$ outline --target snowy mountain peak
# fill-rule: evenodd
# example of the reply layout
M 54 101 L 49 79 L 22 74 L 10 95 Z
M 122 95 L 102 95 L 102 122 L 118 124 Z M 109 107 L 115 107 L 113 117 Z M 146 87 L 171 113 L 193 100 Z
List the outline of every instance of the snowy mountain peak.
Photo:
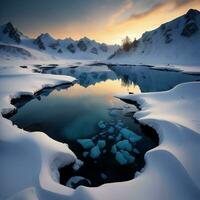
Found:
M 39 37 L 44 40 L 56 40 L 48 33 L 43 33 L 38 36 Z
M 189 9 L 185 16 L 188 17 L 193 18 L 194 16 L 194 18 L 199 15 L 200 15 L 200 11 L 199 11 L 195 9 Z
M 190 9 L 185 15 L 185 25 L 182 31 L 181 35 L 184 36 L 189 37 L 196 33 L 199 29 L 200 25 L 200 12 L 198 10 Z
M 0 41 L 4 43 L 5 44 L 12 44 L 16 45 L 16 42 L 20 47 L 27 48 L 42 51 L 54 57 L 58 56 L 64 58 L 83 58 L 87 59 L 100 58 L 107 58 L 119 47 L 116 45 L 108 45 L 99 43 L 86 37 L 84 37 L 79 40 L 74 40 L 70 38 L 60 39 L 55 39 L 48 33 L 43 33 L 39 35 L 36 39 L 31 39 L 25 36 L 20 32 L 10 23 L 10 22 L 2 26 L 0 26 Z M 10 46 L 7 48 L 11 48 Z
M 1 26 L 0 29 L 0 41 L 3 41 L 4 40 L 9 43 L 9 42 L 13 41 L 17 43 L 20 43 L 21 41 L 21 39 L 22 33 L 17 30 L 10 21 L 9 23 L 8 21 L 8 23 Z
M 154 62 L 165 63 L 173 62 L 178 63 L 182 62 L 185 63 L 193 62 L 194 64 L 198 63 L 200 55 L 199 48 L 200 50 L 200 13 L 198 10 L 190 9 L 186 14 L 175 19 L 162 25 L 158 28 L 154 30 L 150 31 L 144 33 L 141 38 L 132 42 L 129 49 L 126 49 L 122 47 L 117 50 L 110 58 L 121 59 L 127 59 L 127 57 L 136 63 L 144 63 L 144 62 L 153 64 Z
M 39 35 L 34 41 L 35 44 L 37 45 L 39 49 L 44 50 L 48 47 L 51 47 L 52 49 L 56 49 L 58 45 L 59 45 L 57 40 L 56 40 L 48 33 L 43 33 Z

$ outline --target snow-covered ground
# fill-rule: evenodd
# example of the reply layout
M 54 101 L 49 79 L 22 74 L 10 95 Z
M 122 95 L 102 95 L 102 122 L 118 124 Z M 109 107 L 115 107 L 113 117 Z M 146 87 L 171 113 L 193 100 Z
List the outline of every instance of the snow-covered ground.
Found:
M 137 199 L 141 200 L 170 199 L 180 199 L 195 200 L 200 198 L 200 160 L 198 153 L 200 150 L 200 114 L 199 110 L 200 94 L 200 82 L 193 82 L 179 85 L 173 89 L 167 92 L 147 93 L 136 95 L 120 96 L 120 98 L 136 101 L 140 104 L 141 110 L 134 115 L 142 123 L 152 126 L 159 133 L 160 143 L 158 147 L 148 152 L 145 156 L 146 163 L 145 167 L 142 171 L 137 173 L 137 177 L 130 181 L 118 183 L 113 183 L 107 184 L 94 188 L 89 188 L 81 186 L 74 190 L 59 184 L 59 177 L 58 168 L 64 165 L 69 164 L 75 161 L 76 157 L 65 144 L 54 141 L 45 134 L 39 132 L 31 133 L 26 132 L 12 125 L 11 121 L 0 116 L 0 190 L 0 199 L 53 199 L 100 200 L 104 199 L 115 200 L 128 200 Z M 32 73 L 32 67 L 25 69 L 18 67 L 8 66 L 8 64 L 0 68 L 0 105 L 1 113 L 6 113 L 15 108 L 10 103 L 11 98 L 18 97 L 23 94 L 28 94 L 32 95 L 37 91 L 48 86 L 53 86 L 67 82 L 73 82 L 74 78 L 61 75 L 55 75 Z M 84 70 L 89 71 L 86 66 Z
M 0 199 L 35 199 L 40 198 L 45 199 L 45 196 L 53 197 L 57 193 L 69 195 L 72 190 L 59 184 L 58 185 L 59 179 L 58 167 L 60 167 L 75 161 L 76 157 L 66 144 L 59 143 L 53 140 L 43 133 L 37 132 L 30 134 L 12 125 L 12 122 L 2 117 L 2 115 L 0 117 L 0 158 L 1 162 L 0 169 Z M 32 95 L 39 90 L 46 87 L 49 87 L 65 83 L 70 83 L 76 80 L 72 77 L 51 75 L 33 74 L 29 69 L 25 70 L 18 67 L 1 67 L 0 78 L 0 109 L 2 114 L 4 114 L 16 108 L 10 104 L 11 98 L 18 97 L 23 94 Z

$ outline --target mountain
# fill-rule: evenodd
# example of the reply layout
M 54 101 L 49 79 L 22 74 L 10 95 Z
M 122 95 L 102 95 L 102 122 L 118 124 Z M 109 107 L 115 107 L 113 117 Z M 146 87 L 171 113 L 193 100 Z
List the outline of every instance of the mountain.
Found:
M 90 39 L 85 37 L 78 40 L 74 40 L 70 38 L 63 39 L 56 39 L 52 37 L 49 33 L 43 33 L 34 39 L 30 38 L 26 36 L 11 24 L 13 23 L 9 22 L 1 26 L 0 27 L 0 41 L 2 45 L 1 52 L 5 49 L 8 56 L 8 52 L 12 53 L 15 48 L 16 51 L 20 49 L 20 51 L 15 55 L 19 56 L 21 50 L 27 51 L 31 49 L 36 50 L 44 54 L 44 53 L 49 55 L 53 57 L 63 58 L 96 59 L 106 59 L 120 47 L 117 45 L 108 45 L 104 43 L 99 43 L 94 40 L 90 40 Z M 10 50 L 9 52 L 9 48 L 13 48 Z
M 125 51 L 122 47 L 117 50 L 110 58 L 116 60 L 125 60 L 137 64 L 137 63 L 154 64 L 192 64 L 196 65 L 200 64 L 200 13 L 198 10 L 190 9 L 186 14 L 160 26 L 160 27 L 152 31 L 145 32 L 140 39 L 135 41 L 131 43 L 130 49 Z
M 0 29 L 0 41 L 3 41 L 7 43 L 13 43 L 11 42 L 20 43 L 21 41 L 21 37 L 24 35 L 16 29 L 12 24 L 13 23 L 8 22 L 8 23 L 1 26 Z

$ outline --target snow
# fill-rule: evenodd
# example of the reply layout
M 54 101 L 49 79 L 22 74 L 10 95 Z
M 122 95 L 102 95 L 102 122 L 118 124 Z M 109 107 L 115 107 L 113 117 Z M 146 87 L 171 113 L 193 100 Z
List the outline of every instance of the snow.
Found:
M 190 37 L 183 36 L 182 33 L 188 21 L 188 14 L 181 16 L 176 19 L 162 25 L 158 28 L 149 32 L 145 32 L 142 36 L 138 41 L 137 47 L 130 49 L 127 53 L 123 50 L 119 51 L 111 60 L 113 62 L 135 64 L 143 64 L 152 65 L 163 64 L 167 65 L 169 64 L 186 65 L 190 65 L 199 66 L 200 62 L 200 51 L 199 53 L 200 45 L 200 11 L 189 10 L 191 16 L 189 20 L 197 26 L 197 31 L 193 33 Z M 171 41 L 167 42 L 167 37 L 171 37 Z
M 97 145 L 93 147 L 90 152 L 90 157 L 94 159 L 98 158 L 101 154 L 99 146 L 97 146 Z
M 35 39 L 30 38 L 24 35 L 20 32 L 11 24 L 13 31 L 11 29 L 9 33 L 4 33 L 4 29 L 8 26 L 5 24 L 0 26 L 0 42 L 7 45 L 7 47 L 13 47 L 13 46 L 27 50 L 31 53 L 31 51 L 35 53 L 33 57 L 29 58 L 21 56 L 17 56 L 17 49 L 16 53 L 10 52 L 1 52 L 1 59 L 6 61 L 7 60 L 11 60 L 14 58 L 18 60 L 36 60 L 40 61 L 42 57 L 44 60 L 52 59 L 50 60 L 61 59 L 65 60 L 70 59 L 85 59 L 89 60 L 90 59 L 94 60 L 107 59 L 118 47 L 118 45 L 110 45 L 99 43 L 93 40 L 87 38 L 83 38 L 77 41 L 70 38 L 63 39 L 56 39 L 52 37 L 49 33 L 42 33 Z M 19 35 L 20 41 L 18 42 L 15 41 L 15 38 L 11 38 L 10 35 L 12 35 L 15 30 Z M 79 43 L 82 42 L 86 46 L 86 50 L 84 51 L 80 48 Z M 68 46 L 73 45 L 74 52 L 71 52 Z M 106 46 L 106 50 L 102 46 Z
M 83 166 L 84 162 L 78 159 L 76 159 L 74 164 L 73 165 L 72 169 L 73 168 L 76 172 L 78 170 Z
M 0 150 L 0 158 L 1 162 L 0 169 L 0 199 L 26 199 L 26 195 L 31 198 L 39 195 L 35 191 L 41 190 L 41 198 L 48 194 L 52 196 L 54 192 L 62 194 L 70 194 L 71 191 L 67 188 L 60 186 L 58 168 L 59 168 L 72 163 L 76 160 L 76 157 L 66 144 L 59 143 L 50 138 L 46 134 L 39 132 L 28 133 L 25 131 L 20 129 L 16 126 L 12 125 L 11 121 L 0 116 L 0 139 L 1 143 Z M 38 74 L 34 74 L 28 69 L 25 70 L 18 67 L 1 67 L 0 80 L 0 107 L 1 113 L 6 113 L 16 108 L 10 104 L 11 98 L 18 97 L 24 94 L 32 95 L 39 90 L 46 87 L 51 87 L 65 83 L 71 83 L 76 79 L 66 76 L 62 76 Z
M 108 198 L 118 200 L 124 199 L 128 200 L 135 199 L 146 200 L 147 198 L 151 200 L 159 199 L 172 200 L 182 199 L 187 200 L 192 199 L 197 200 L 200 196 L 200 173 L 199 175 L 200 160 L 198 153 L 200 149 L 200 137 L 199 139 L 200 129 L 199 124 L 200 114 L 197 110 L 200 100 L 199 92 L 200 90 L 200 83 L 196 82 L 179 85 L 173 89 L 166 92 L 148 93 L 136 95 L 120 96 L 120 98 L 128 99 L 139 102 L 142 111 L 138 111 L 135 115 L 138 120 L 143 124 L 147 124 L 155 128 L 159 135 L 160 141 L 159 146 L 147 152 L 145 156 L 145 168 L 138 173 L 136 178 L 130 181 L 112 184 L 108 184 L 95 188 L 87 188 L 83 190 L 76 190 L 74 194 L 74 198 L 78 198 L 80 195 L 85 194 L 85 196 L 81 196 L 82 199 L 87 198 L 98 200 Z
M 141 110 L 136 112 L 134 115 L 140 123 L 147 124 L 155 129 L 159 136 L 159 146 L 149 151 L 145 155 L 145 167 L 138 173 L 134 179 L 126 182 L 114 183 L 106 184 L 99 187 L 90 188 L 81 186 L 74 190 L 59 183 L 59 174 L 58 169 L 66 165 L 75 164 L 76 167 L 81 166 L 75 155 L 66 144 L 54 141 L 45 134 L 40 132 L 35 132 L 29 133 L 13 125 L 11 121 L 0 116 L 0 195 L 0 199 L 16 200 L 35 199 L 62 200 L 66 199 L 79 200 L 99 200 L 103 199 L 116 200 L 130 200 L 134 199 L 145 200 L 147 199 L 152 200 L 158 199 L 167 200 L 188 200 L 192 199 L 196 200 L 200 198 L 200 159 L 199 155 L 200 149 L 200 114 L 199 110 L 200 94 L 200 82 L 192 82 L 179 85 L 169 91 L 152 93 L 146 93 L 135 95 L 119 96 L 120 98 L 135 101 L 140 105 Z M 5 114 L 17 108 L 9 103 L 12 98 L 19 97 L 24 94 L 32 95 L 39 90 L 45 87 L 51 87 L 61 84 L 74 82 L 75 79 L 67 76 L 43 74 L 36 74 L 32 73 L 32 66 L 28 65 L 28 69 L 23 69 L 16 66 L 21 65 L 47 62 L 51 61 L 62 62 L 56 58 L 54 54 L 39 51 L 31 46 L 27 44 L 19 45 L 10 43 L 9 45 L 16 47 L 20 47 L 30 52 L 33 56 L 32 60 L 23 60 L 23 62 L 14 55 L 0 53 L 1 64 L 0 73 L 0 111 Z M 186 42 L 181 41 L 172 48 L 186 49 L 186 53 L 182 54 L 175 60 L 174 51 L 165 52 L 164 48 L 155 48 L 154 54 L 159 58 L 162 65 L 157 65 L 152 68 L 175 68 L 180 71 L 193 73 L 199 71 L 199 67 L 192 66 L 189 62 L 193 60 L 196 64 L 199 51 L 195 49 L 200 44 L 196 41 L 199 36 L 195 36 L 197 39 L 191 39 L 190 43 L 194 45 L 195 54 L 191 57 L 191 52 L 187 56 Z M 132 152 L 121 150 L 113 144 L 111 151 L 116 157 L 117 161 L 121 164 L 134 162 L 134 158 L 131 153 L 137 153 L 137 149 L 134 148 Z M 98 146 L 91 146 L 92 155 L 96 158 L 101 154 L 100 150 Z M 176 65 L 167 66 L 166 62 L 170 61 L 179 64 L 186 60 L 189 64 L 188 66 Z M 150 78 L 153 84 L 158 85 L 157 78 L 150 75 L 147 79 Z M 116 128 L 123 130 L 123 125 L 119 121 Z M 159 61 L 152 60 L 144 59 L 145 63 L 155 62 Z M 161 49 L 164 56 L 167 53 L 166 60 L 162 60 Z M 134 61 L 127 56 L 126 63 Z M 124 136 L 124 139 L 131 140 L 132 137 Z M 122 132 L 119 136 L 119 143 L 122 139 Z M 69 65 L 65 59 L 65 67 Z M 143 66 L 140 66 L 143 75 Z M 129 135 L 126 130 L 124 135 Z M 155 53 L 159 50 L 159 54 Z M 169 75 L 167 78 L 171 80 Z M 122 69 L 127 72 L 125 68 Z M 82 153 L 89 153 L 85 151 Z
M 78 139 L 77 141 L 80 145 L 81 143 L 81 146 L 85 149 L 89 149 L 93 147 L 94 147 L 94 142 L 90 139 Z
M 73 188 L 73 185 L 76 184 L 81 181 L 86 181 L 90 186 L 91 184 L 90 180 L 87 179 L 81 176 L 74 176 L 72 177 L 67 181 L 66 186 L 72 188 Z
M 15 126 L 8 120 L 2 117 L 0 120 L 0 136 L 1 144 L 0 159 L 2 164 L 0 166 L 0 178 L 1 184 L 0 191 L 1 199 L 26 199 L 27 195 L 30 199 L 89 199 L 113 199 L 117 200 L 122 199 L 152 199 L 199 199 L 200 178 L 199 173 L 200 160 L 198 154 L 200 146 L 199 132 L 200 128 L 198 107 L 200 98 L 199 96 L 200 86 L 198 82 L 182 84 L 167 92 L 147 93 L 136 95 L 120 96 L 120 98 L 130 99 L 139 103 L 142 110 L 136 112 L 135 117 L 142 123 L 150 125 L 157 130 L 160 139 L 160 143 L 158 147 L 146 153 L 145 158 L 145 167 L 132 181 L 104 185 L 94 188 L 79 187 L 75 190 L 66 187 L 59 184 L 59 177 L 58 168 L 70 163 L 74 163 L 76 159 L 75 155 L 70 151 L 67 145 L 54 141 L 45 134 L 37 132 L 33 133 L 28 133 Z M 12 67 L 1 68 L 1 75 L 0 82 L 1 86 L 0 97 L 0 104 L 1 112 L 14 109 L 14 106 L 10 104 L 10 99 L 14 97 L 18 97 L 23 94 L 28 94 L 32 95 L 37 91 L 44 87 L 63 83 L 67 81 L 74 81 L 71 77 L 42 74 L 34 74 L 28 69 Z M 123 151 L 113 151 L 121 158 L 127 161 L 124 157 L 128 155 Z

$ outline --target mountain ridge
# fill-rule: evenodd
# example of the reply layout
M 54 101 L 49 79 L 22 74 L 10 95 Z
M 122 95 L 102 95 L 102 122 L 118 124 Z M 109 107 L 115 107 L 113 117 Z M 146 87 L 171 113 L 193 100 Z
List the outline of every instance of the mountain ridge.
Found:
M 200 50 L 200 11 L 194 9 L 190 9 L 187 13 L 171 21 L 165 23 L 160 26 L 154 30 L 143 33 L 142 37 L 135 41 L 131 43 L 131 47 L 126 52 L 121 46 L 112 56 L 111 54 L 110 59 L 115 60 L 120 60 L 127 59 L 132 62 L 137 63 L 148 63 L 153 64 L 155 61 L 159 63 L 163 63 L 167 64 L 173 61 L 173 63 L 196 64 L 200 64 Z
M 84 57 L 88 55 L 88 58 L 93 58 L 91 57 L 97 58 L 101 57 L 102 58 L 106 58 L 112 54 L 119 46 L 117 45 L 108 45 L 104 43 L 100 43 L 90 39 L 86 37 L 84 37 L 79 40 L 74 40 L 70 38 L 60 39 L 56 39 L 52 37 L 49 33 L 42 33 L 38 36 L 35 38 L 30 38 L 26 36 L 15 27 L 14 26 L 11 22 L 6 23 L 8 24 L 4 24 L 0 26 L 0 42 L 5 44 L 14 45 L 18 45 L 21 47 L 27 48 L 26 47 L 35 49 L 40 51 L 45 52 L 54 56 L 68 57 L 72 56 L 73 57 Z

